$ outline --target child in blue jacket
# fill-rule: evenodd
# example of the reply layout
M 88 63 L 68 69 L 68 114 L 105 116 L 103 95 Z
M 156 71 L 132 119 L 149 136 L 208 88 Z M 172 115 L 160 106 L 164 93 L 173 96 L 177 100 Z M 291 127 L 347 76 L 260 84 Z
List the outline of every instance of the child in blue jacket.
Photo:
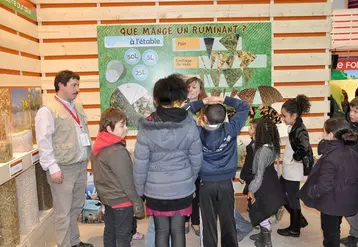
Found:
M 249 104 L 237 98 L 225 97 L 211 97 L 191 103 L 194 112 L 203 107 L 204 107 L 204 121 L 206 125 L 199 128 L 200 137 L 203 145 L 203 164 L 199 173 L 201 178 L 200 206 L 203 223 L 203 240 L 204 246 L 217 246 L 218 239 L 217 234 L 217 217 L 219 217 L 221 230 L 221 247 L 238 247 L 238 242 L 235 224 L 234 211 L 235 204 L 232 180 L 236 174 L 238 161 L 237 144 L 237 137 L 245 123 L 249 112 Z M 231 118 L 229 122 L 225 122 L 226 114 L 226 109 L 224 105 L 232 106 L 236 111 L 236 114 Z

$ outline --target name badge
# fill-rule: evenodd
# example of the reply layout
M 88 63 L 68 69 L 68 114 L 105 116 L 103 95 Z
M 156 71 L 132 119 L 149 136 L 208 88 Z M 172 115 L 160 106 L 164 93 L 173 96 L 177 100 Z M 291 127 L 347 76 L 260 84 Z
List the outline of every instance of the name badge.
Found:
M 82 146 L 86 147 L 91 145 L 90 142 L 89 138 L 87 133 L 81 133 L 80 136 L 80 138 Z

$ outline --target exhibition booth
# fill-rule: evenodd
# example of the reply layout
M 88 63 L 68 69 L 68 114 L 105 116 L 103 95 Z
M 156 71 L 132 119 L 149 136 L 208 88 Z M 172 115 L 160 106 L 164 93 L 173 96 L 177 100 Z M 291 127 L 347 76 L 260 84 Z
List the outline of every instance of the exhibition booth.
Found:
M 347 91 L 349 100 L 353 97 L 351 91 L 357 87 L 357 74 L 351 73 L 351 68 L 357 71 L 358 65 L 351 52 L 358 49 L 354 42 L 348 41 L 349 45 L 343 45 L 339 37 L 333 40 L 334 52 L 339 55 L 337 67 L 332 76 L 344 76 L 336 81 L 331 81 L 331 32 L 335 38 L 340 32 L 332 31 L 332 20 L 337 20 L 333 28 L 357 29 L 354 25 L 358 20 L 358 11 L 350 10 L 349 22 L 342 26 L 343 11 L 333 15 L 331 0 L 208 0 L 189 1 L 167 0 L 80 0 L 0 0 L 0 55 L 1 59 L 0 78 L 0 195 L 2 206 L 0 212 L 0 247 L 27 246 L 54 246 L 55 236 L 52 220 L 52 199 L 45 172 L 41 169 L 34 130 L 34 118 L 39 108 L 56 94 L 53 83 L 56 72 L 68 69 L 80 74 L 80 93 L 76 100 L 82 103 L 86 113 L 92 142 L 96 139 L 101 111 L 111 106 L 121 108 L 128 115 L 129 133 L 126 143 L 130 152 L 134 151 L 138 118 L 149 114 L 153 109 L 152 89 L 156 80 L 172 73 L 180 73 L 186 77 L 195 76 L 201 78 L 209 95 L 238 96 L 251 104 L 256 117 L 260 117 L 260 105 L 270 106 L 279 112 L 284 101 L 302 93 L 308 96 L 312 104 L 310 113 L 303 116 L 314 151 L 321 139 L 323 125 L 330 111 L 329 97 L 340 100 L 342 94 L 330 91 L 340 87 Z M 241 194 L 243 186 L 237 176 L 234 182 L 238 209 L 246 211 L 246 197 Z M 250 140 L 247 125 L 239 135 L 239 148 L 243 148 Z M 287 130 L 283 125 L 280 129 L 283 150 L 287 141 Z M 350 37 L 354 40 L 354 30 Z

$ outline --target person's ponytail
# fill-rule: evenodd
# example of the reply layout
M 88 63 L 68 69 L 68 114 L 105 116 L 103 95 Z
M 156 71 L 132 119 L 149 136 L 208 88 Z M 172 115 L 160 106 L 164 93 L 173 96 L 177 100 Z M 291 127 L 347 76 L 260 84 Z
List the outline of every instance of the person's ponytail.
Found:
M 343 140 L 344 144 L 349 145 L 354 145 L 358 143 L 358 133 L 352 132 L 354 131 L 349 131 L 349 132 L 342 135 L 342 142 Z
M 295 100 L 297 103 L 299 110 L 299 115 L 302 115 L 304 113 L 309 113 L 311 105 L 307 96 L 302 94 L 297 96 Z
M 333 136 L 337 139 L 342 141 L 346 145 L 354 145 L 358 143 L 358 133 L 355 133 L 352 129 L 350 125 L 345 119 L 337 118 L 331 118 L 327 120 L 326 120 L 324 125 L 324 129 L 326 133 L 333 133 Z
M 288 112 L 291 114 L 297 114 L 297 117 L 301 117 L 303 113 L 309 113 L 311 105 L 307 96 L 300 94 L 302 95 L 296 95 L 298 96 L 294 99 L 291 99 L 285 102 L 282 107 L 283 108 Z

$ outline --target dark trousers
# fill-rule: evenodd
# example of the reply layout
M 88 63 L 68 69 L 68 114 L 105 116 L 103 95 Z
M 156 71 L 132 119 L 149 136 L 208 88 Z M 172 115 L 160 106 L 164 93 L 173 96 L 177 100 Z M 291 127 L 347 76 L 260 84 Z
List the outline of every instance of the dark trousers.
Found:
M 226 181 L 210 182 L 205 181 L 201 183 L 200 192 L 200 206 L 203 224 L 203 243 L 205 247 L 217 247 L 218 240 L 217 231 L 217 218 L 219 217 L 221 232 L 221 247 L 237 247 L 238 245 L 234 214 L 234 191 L 231 179 Z
M 135 216 L 133 217 L 132 228 L 132 236 L 136 234 L 137 232 L 137 220 Z
M 323 245 L 325 247 L 339 247 L 340 245 L 340 227 L 342 220 L 342 216 L 335 216 L 327 215 L 323 213 L 321 213 L 321 227 L 323 231 L 324 238 Z
M 195 197 L 193 198 L 192 205 L 192 215 L 187 217 L 186 216 L 185 222 L 189 222 L 189 221 L 191 217 L 191 224 L 199 226 L 200 224 L 199 206 L 200 185 L 200 179 L 199 176 L 195 183 L 196 188 Z
M 294 210 L 300 210 L 301 208 L 300 201 L 299 197 L 300 183 L 299 181 L 290 181 L 283 178 L 283 176 L 281 176 L 280 181 L 281 184 L 285 195 L 285 205 Z
M 130 247 L 130 243 L 132 239 L 133 221 L 133 208 L 132 206 L 124 208 L 113 209 L 112 207 L 105 205 L 105 209 L 104 220 L 105 224 L 104 233 L 104 247 Z
M 175 216 L 154 216 L 155 234 L 155 247 L 170 247 L 169 241 L 171 238 L 171 247 L 185 247 L 186 243 L 184 226 L 185 222 L 185 217 L 178 214 L 173 215 Z

